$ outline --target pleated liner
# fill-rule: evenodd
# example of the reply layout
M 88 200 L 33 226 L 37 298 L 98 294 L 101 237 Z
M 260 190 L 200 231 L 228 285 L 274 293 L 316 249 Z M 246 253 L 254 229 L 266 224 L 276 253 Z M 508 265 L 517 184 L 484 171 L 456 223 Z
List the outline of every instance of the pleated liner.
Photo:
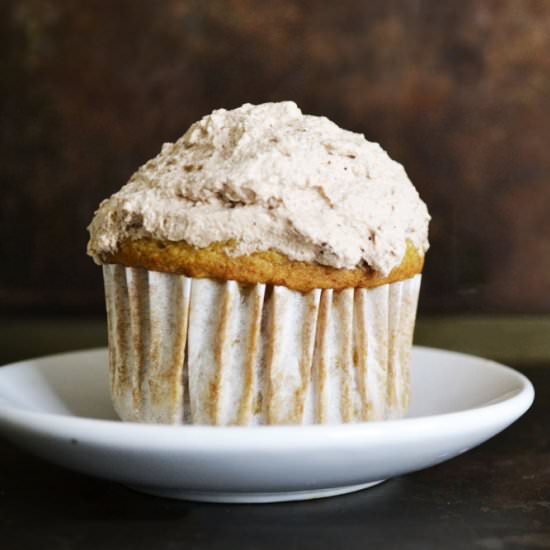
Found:
M 253 285 L 194 278 L 106 264 L 104 274 L 108 320 L 111 389 L 115 409 L 122 420 L 153 423 L 230 425 L 342 423 L 402 417 L 406 411 L 409 397 L 409 359 L 421 276 L 371 289 L 315 290 L 305 294 L 282 287 L 259 284 Z

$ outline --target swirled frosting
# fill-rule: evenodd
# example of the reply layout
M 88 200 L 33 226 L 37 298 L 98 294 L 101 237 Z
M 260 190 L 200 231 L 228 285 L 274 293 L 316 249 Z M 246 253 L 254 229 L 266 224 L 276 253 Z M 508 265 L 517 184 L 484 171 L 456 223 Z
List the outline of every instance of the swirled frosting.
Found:
M 99 263 L 123 241 L 144 238 L 186 242 L 201 249 L 215 242 L 231 242 L 227 254 L 242 255 L 273 248 L 294 260 L 313 262 L 338 268 L 351 268 L 367 265 L 385 275 L 402 261 L 408 239 L 421 253 L 427 251 L 429 214 L 401 164 L 392 160 L 378 144 L 367 141 L 363 135 L 342 129 L 325 117 L 304 115 L 293 101 L 256 105 L 246 104 L 234 110 L 219 109 L 195 123 L 174 143 L 165 143 L 157 156 L 142 166 L 119 191 L 101 203 L 90 226 L 89 254 Z

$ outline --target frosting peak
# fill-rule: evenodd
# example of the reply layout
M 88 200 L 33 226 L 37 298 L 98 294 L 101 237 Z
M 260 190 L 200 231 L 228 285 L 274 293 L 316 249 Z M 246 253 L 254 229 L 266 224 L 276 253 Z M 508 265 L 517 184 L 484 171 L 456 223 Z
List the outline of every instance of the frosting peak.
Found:
M 234 255 L 248 254 L 260 250 L 276 249 L 294 260 L 314 262 L 339 268 L 351 268 L 366 264 L 385 275 L 400 263 L 408 240 L 422 253 L 428 249 L 427 233 L 429 217 L 426 207 L 400 164 L 392 160 L 378 144 L 367 141 L 363 135 L 344 130 L 326 118 L 303 114 L 293 101 L 258 105 L 246 104 L 234 110 L 218 109 L 192 125 L 177 142 L 164 144 L 159 155 L 142 166 L 122 189 L 101 203 L 89 228 L 91 236 L 87 251 L 100 264 L 103 255 L 114 252 L 120 242 L 130 239 L 147 238 L 174 241 L 183 240 L 201 249 L 214 242 L 235 242 L 228 253 Z

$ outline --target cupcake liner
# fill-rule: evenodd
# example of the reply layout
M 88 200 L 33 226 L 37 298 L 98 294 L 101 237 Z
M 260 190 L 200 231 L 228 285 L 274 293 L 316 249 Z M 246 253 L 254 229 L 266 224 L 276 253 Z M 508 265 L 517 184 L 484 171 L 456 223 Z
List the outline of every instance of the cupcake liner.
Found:
M 108 319 L 110 376 L 114 408 L 123 420 L 154 423 L 232 425 L 342 423 L 402 417 L 406 412 L 409 395 L 409 360 L 421 276 L 369 289 L 319 290 L 303 293 L 272 285 L 243 285 L 236 282 L 194 278 L 114 265 L 103 267 Z

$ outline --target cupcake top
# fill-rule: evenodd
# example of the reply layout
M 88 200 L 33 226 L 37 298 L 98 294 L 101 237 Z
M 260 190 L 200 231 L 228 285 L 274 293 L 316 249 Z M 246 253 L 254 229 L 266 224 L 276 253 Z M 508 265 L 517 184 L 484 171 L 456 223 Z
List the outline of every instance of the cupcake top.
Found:
M 183 241 L 200 249 L 215 243 L 227 243 L 226 254 L 233 256 L 247 255 L 257 251 L 276 250 L 290 259 L 349 269 L 366 265 L 384 275 L 401 263 L 408 241 L 421 253 L 426 252 L 429 215 L 426 207 L 400 164 L 392 160 L 377 143 L 367 141 L 363 135 L 342 129 L 326 118 L 303 114 L 293 101 L 256 105 L 246 104 L 234 110 L 218 109 L 192 125 L 178 141 L 164 144 L 159 154 L 140 168 L 122 189 L 101 203 L 90 226 L 89 254 L 100 264 L 125 241 L 147 238 L 162 241 Z

